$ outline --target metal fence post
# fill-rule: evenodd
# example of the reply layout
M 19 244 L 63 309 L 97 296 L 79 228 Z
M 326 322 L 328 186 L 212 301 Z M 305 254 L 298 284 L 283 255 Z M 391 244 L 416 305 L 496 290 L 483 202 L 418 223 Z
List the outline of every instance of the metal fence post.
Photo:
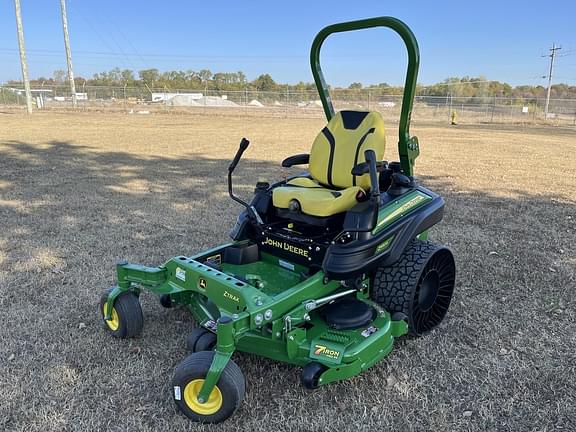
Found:
M 248 87 L 244 87 L 244 111 L 247 115 L 248 111 Z
M 288 118 L 289 112 L 288 113 L 289 105 L 289 88 L 287 85 L 286 90 L 285 108 L 285 118 Z
M 491 117 L 490 122 L 493 123 L 494 121 L 494 117 L 496 106 L 496 96 L 494 96 L 493 104 L 492 109 Z
M 371 93 L 369 89 L 368 88 L 367 95 L 367 99 L 368 111 L 370 111 L 371 105 Z

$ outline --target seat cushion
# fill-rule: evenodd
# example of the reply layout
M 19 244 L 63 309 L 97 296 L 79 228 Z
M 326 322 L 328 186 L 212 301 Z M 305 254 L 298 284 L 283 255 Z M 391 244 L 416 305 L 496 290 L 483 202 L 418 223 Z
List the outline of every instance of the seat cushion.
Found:
M 369 149 L 374 150 L 377 160 L 382 160 L 385 149 L 385 131 L 384 122 L 379 112 L 340 111 L 332 118 L 324 129 L 319 133 L 314 142 L 309 156 L 309 172 L 315 180 L 329 188 L 339 189 L 354 186 L 359 186 L 366 191 L 370 188 L 370 178 L 368 174 L 357 176 L 352 175 L 351 171 L 354 166 L 365 161 L 364 152 Z
M 363 194 L 362 190 L 359 186 L 355 186 L 340 190 L 333 190 L 325 188 L 315 181 L 306 177 L 298 177 L 288 181 L 286 185 L 277 187 L 273 191 L 273 205 L 278 208 L 289 209 L 290 201 L 295 200 L 299 202 L 301 211 L 306 214 L 319 217 L 326 217 L 350 210 L 358 202 L 357 197 L 359 193 Z

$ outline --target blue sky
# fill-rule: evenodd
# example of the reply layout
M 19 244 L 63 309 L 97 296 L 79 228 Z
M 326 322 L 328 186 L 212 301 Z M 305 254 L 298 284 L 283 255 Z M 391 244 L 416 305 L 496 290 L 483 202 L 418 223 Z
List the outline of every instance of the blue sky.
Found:
M 138 70 L 146 68 L 196 70 L 206 68 L 215 72 L 244 71 L 250 80 L 262 73 L 270 73 L 278 82 L 312 81 L 308 63 L 310 42 L 321 27 L 336 22 L 389 14 L 401 19 L 412 28 L 419 41 L 421 53 L 420 83 L 431 84 L 450 76 L 482 76 L 515 84 L 546 84 L 542 77 L 547 73 L 548 59 L 542 57 L 553 42 L 564 46 L 562 52 L 571 54 L 558 58 L 555 81 L 576 85 L 576 2 L 492 1 L 477 2 L 455 1 L 299 1 L 199 1 L 68 0 L 69 29 L 76 75 L 88 77 L 97 72 L 115 67 Z M 401 42 L 391 32 L 377 29 L 336 36 L 328 40 L 323 51 L 324 70 L 329 83 L 341 86 L 358 80 L 366 84 L 383 82 L 401 84 L 406 57 Z M 21 0 L 30 73 L 31 77 L 50 76 L 55 69 L 66 69 L 58 0 Z M 13 0 L 0 1 L 0 81 L 20 78 Z

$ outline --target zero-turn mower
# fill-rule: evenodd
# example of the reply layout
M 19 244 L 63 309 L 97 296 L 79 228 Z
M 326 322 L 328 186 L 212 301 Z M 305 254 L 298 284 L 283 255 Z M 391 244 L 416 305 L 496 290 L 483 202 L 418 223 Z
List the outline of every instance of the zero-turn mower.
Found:
M 249 143 L 244 138 L 228 169 L 229 196 L 244 207 L 230 235 L 233 242 L 190 256 L 176 256 L 157 268 L 122 262 L 117 265 L 117 285 L 103 294 L 99 308 L 106 328 L 118 339 L 138 336 L 144 323 L 138 296 L 143 288 L 158 295 L 164 307 L 185 306 L 197 323 L 186 342 L 192 353 L 176 368 L 171 386 L 172 396 L 179 409 L 192 420 L 217 423 L 226 419 L 239 407 L 245 392 L 245 377 L 231 357 L 236 350 L 303 367 L 300 382 L 309 389 L 361 374 L 391 352 L 394 339 L 406 334 L 420 336 L 437 326 L 445 318 L 455 286 L 455 262 L 448 248 L 428 241 L 428 230 L 443 218 L 444 199 L 416 182 L 413 176 L 413 165 L 419 153 L 418 139 L 408 134 L 419 65 L 419 49 L 412 31 L 402 22 L 388 16 L 327 26 L 316 37 L 311 48 L 311 67 L 328 122 L 314 141 L 310 153 L 291 156 L 282 161 L 282 167 L 308 165 L 308 172 L 273 184 L 257 182 L 253 198 L 248 204 L 233 194 L 232 175 Z M 399 162 L 383 162 L 385 143 L 384 122 L 379 112 L 335 111 L 320 66 L 320 48 L 330 34 L 374 27 L 387 27 L 398 33 L 407 47 L 408 63 L 399 126 Z

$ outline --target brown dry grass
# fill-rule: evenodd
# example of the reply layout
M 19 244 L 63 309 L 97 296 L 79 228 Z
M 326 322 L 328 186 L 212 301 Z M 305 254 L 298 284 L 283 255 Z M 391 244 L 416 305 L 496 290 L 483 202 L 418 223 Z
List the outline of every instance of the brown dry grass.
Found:
M 174 430 L 415 430 L 576 430 L 576 337 L 574 290 L 576 286 L 576 161 L 576 132 L 562 129 L 473 126 L 443 127 L 421 124 L 413 125 L 423 149 L 417 168 L 421 181 L 447 198 L 446 220 L 433 230 L 433 238 L 454 248 L 459 271 L 456 295 L 448 317 L 438 330 L 419 340 L 402 340 L 388 358 L 361 376 L 308 393 L 298 385 L 298 368 L 240 354 L 235 357 L 248 379 L 248 393 L 240 411 L 226 423 L 213 427 L 192 424 L 176 412 L 167 387 L 174 367 L 185 355 L 184 336 L 193 326 L 184 310 L 163 310 L 150 295 L 142 296 L 146 325 L 142 337 L 129 341 L 113 340 L 100 326 L 97 303 L 101 291 L 114 282 L 114 262 L 123 258 L 153 266 L 176 254 L 191 254 L 225 240 L 239 208 L 226 197 L 224 171 L 242 135 L 253 141 L 238 171 L 238 189 L 248 196 L 257 178 L 280 178 L 279 161 L 285 156 L 307 150 L 322 121 L 317 119 L 276 119 L 231 117 L 38 113 L 29 119 L 19 114 L 0 114 L 0 302 L 4 323 L 0 338 L 0 430 Z M 392 375 L 397 383 L 385 385 Z M 395 142 L 391 127 L 389 143 Z

